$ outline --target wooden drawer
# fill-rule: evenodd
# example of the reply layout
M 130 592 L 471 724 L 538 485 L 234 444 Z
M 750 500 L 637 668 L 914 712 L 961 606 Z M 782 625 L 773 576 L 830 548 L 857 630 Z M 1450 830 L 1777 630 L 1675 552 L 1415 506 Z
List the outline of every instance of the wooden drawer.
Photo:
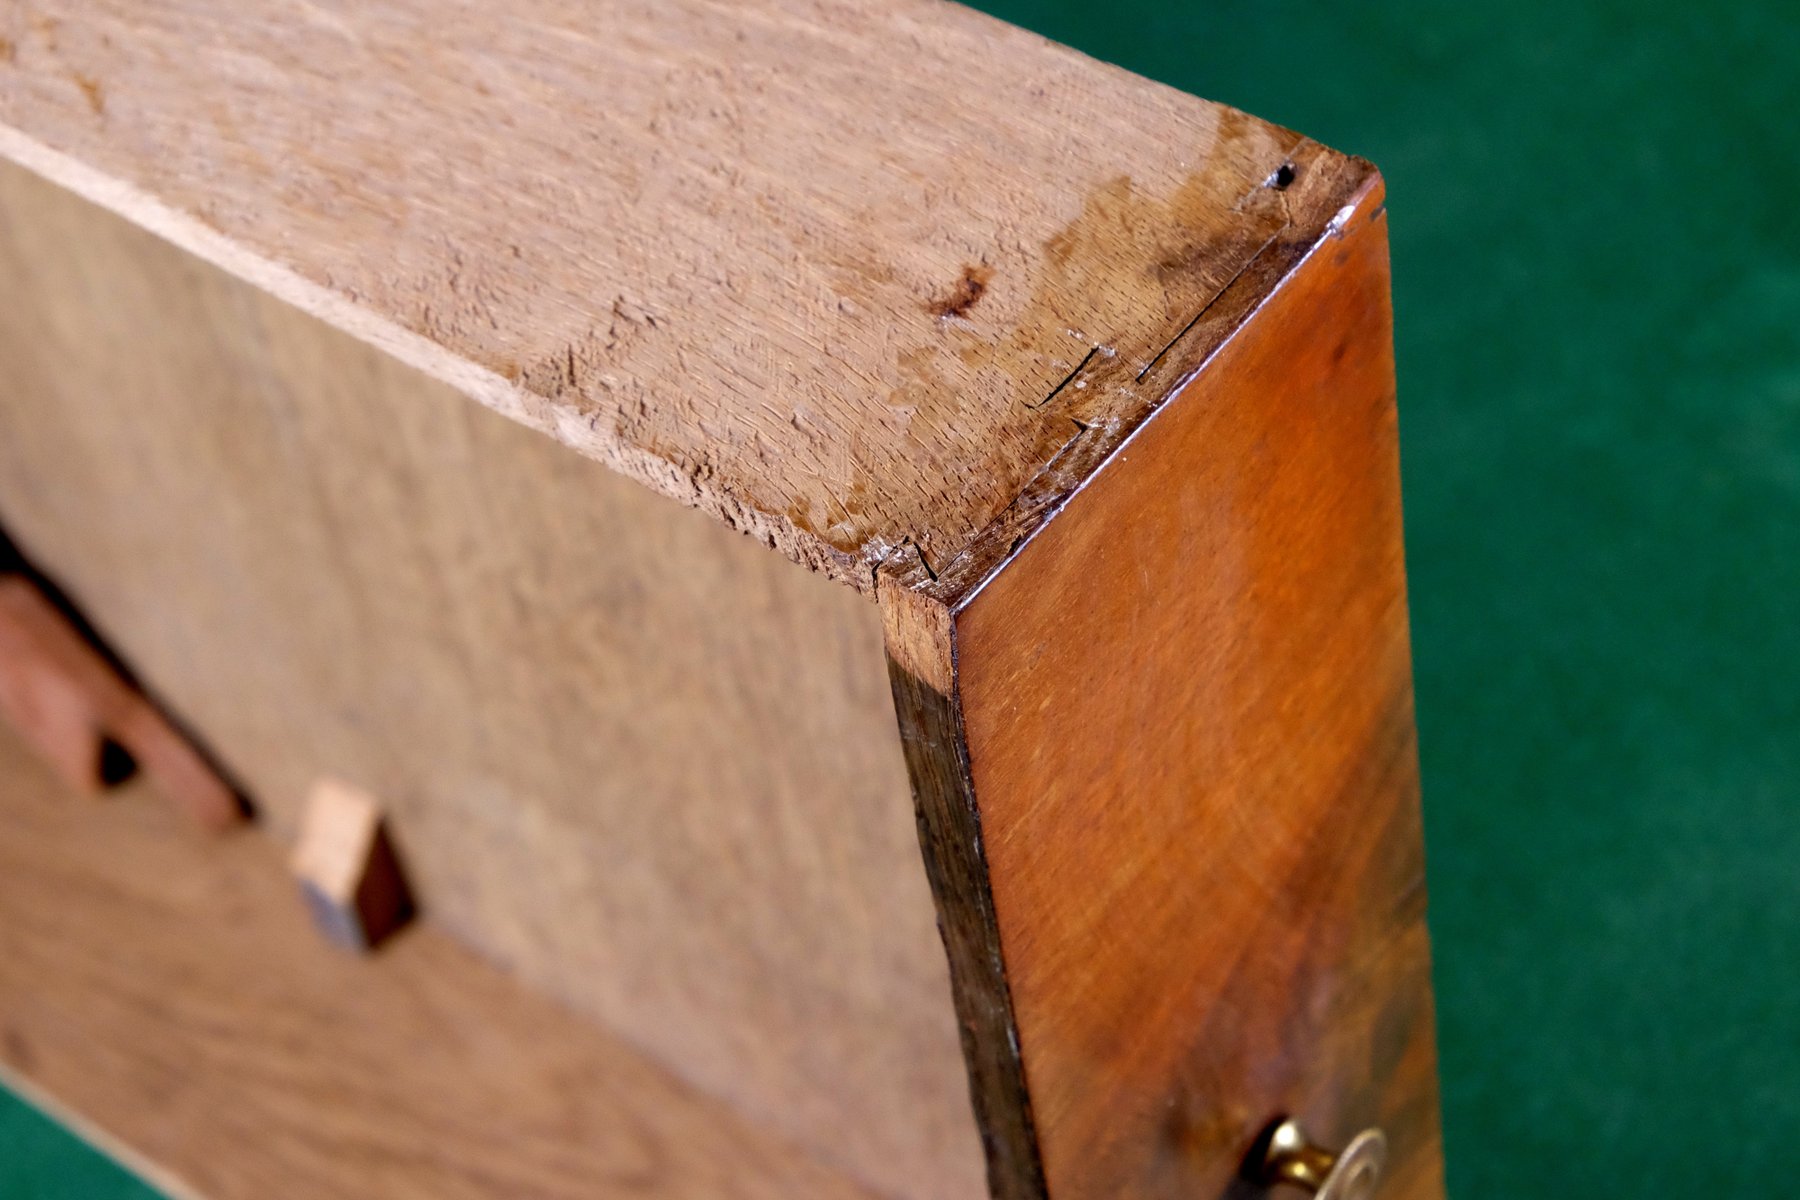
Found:
M 381 797 L 429 924 L 573 1015 L 543 1018 L 546 1038 L 616 1038 L 579 1058 L 593 1074 L 663 1072 L 641 1101 L 675 1158 L 794 1163 L 795 1176 L 652 1169 L 584 1194 L 793 1194 L 1151 1200 L 1248 1194 L 1265 1133 L 1291 1115 L 1333 1146 L 1374 1125 L 1389 1143 L 1383 1199 L 1441 1196 L 1381 182 L 1371 167 L 1235 112 L 1163 90 L 951 6 L 757 3 L 735 11 L 529 1 L 446 30 L 409 2 L 262 13 L 174 0 L 151 5 L 46 6 L 5 35 L 0 120 L 0 522 L 254 800 L 262 829 L 290 842 L 312 780 L 339 775 Z M 156 1097 L 104 1105 L 107 1128 L 222 1200 L 283 1163 L 280 1139 L 221 1141 L 202 1066 L 181 1109 L 192 1139 L 155 1127 Z M 6 1067 L 23 1085 L 93 1098 L 57 1048 L 109 1037 L 125 1061 L 160 1036 L 156 1005 L 123 1020 L 58 1025 L 34 987 L 76 988 L 47 963 L 0 976 L 0 1020 L 36 1049 Z M 285 999 L 215 984 L 251 1043 L 297 1027 L 347 1074 L 416 1075 L 423 1105 L 478 1068 L 427 1046 L 377 1055 L 322 1017 L 313 984 Z M 363 1143 L 319 1194 L 446 1195 L 424 1163 L 464 1116 L 438 1114 L 385 1155 Z M 590 1128 L 538 1094 L 542 1125 L 490 1194 L 584 1195 L 548 1167 Z M 347 1140 L 336 1084 L 268 1108 L 300 1138 Z M 128 850 L 166 836 L 32 818 L 23 836 Z M 221 887 L 271 922 L 257 855 L 221 847 Z M 438 982 L 474 978 L 402 945 L 360 966 Z M 976 121 L 930 103 L 931 79 L 986 79 Z M 217 1095 L 257 1095 L 255 1075 L 225 1064 Z M 22 920 L 49 886 L 0 888 Z M 457 1158 L 456 1186 L 487 1195 L 475 1164 Z M 216 955 L 275 956 L 218 932 Z M 691 1134 L 714 1105 L 730 1135 Z

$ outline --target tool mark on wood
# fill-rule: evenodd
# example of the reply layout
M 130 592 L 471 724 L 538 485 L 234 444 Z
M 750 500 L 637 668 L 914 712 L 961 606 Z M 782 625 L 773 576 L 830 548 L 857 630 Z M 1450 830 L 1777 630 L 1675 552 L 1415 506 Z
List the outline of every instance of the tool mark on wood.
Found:
M 1041 409 L 1050 403 L 1067 388 L 1071 385 L 1102 351 L 1102 346 L 1094 345 L 1077 365 L 1040 401 L 1034 404 L 1028 403 L 1024 407 L 1034 410 Z
M 1254 252 L 1250 255 L 1233 275 L 1206 304 L 1150 361 L 1136 376 L 1134 382 L 1141 383 L 1184 337 L 1191 332 L 1232 288 L 1281 237 L 1290 226 L 1286 222 Z

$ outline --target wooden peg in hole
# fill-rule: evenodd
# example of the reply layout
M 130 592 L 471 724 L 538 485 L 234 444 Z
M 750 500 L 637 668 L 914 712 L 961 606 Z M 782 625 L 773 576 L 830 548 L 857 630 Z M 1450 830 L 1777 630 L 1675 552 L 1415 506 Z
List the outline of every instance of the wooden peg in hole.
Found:
M 333 941 L 351 950 L 368 951 L 406 923 L 415 910 L 379 804 L 364 791 L 330 778 L 316 782 L 307 800 L 292 866 L 318 927 Z
M 152 785 L 208 828 L 222 829 L 240 822 L 247 814 L 241 798 L 178 728 L 69 620 L 31 579 L 21 575 L 0 575 L 0 712 L 73 789 L 96 792 L 141 769 Z

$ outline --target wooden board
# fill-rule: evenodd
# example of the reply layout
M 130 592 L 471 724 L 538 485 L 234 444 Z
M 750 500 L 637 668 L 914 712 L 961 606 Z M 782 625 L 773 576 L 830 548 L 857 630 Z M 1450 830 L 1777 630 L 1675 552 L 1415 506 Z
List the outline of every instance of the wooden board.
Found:
M 1229 109 L 1176 95 L 937 0 L 527 1 L 501 9 L 400 0 L 226 6 L 215 0 L 33 0 L 0 24 L 0 152 L 430 375 L 856 589 L 876 589 L 994 1192 L 1010 1200 L 1219 1195 L 1260 1126 L 1291 1106 L 1327 1139 L 1365 1118 L 1392 1126 L 1398 1196 L 1438 1189 L 1383 253 L 1373 169 Z M 18 275 L 51 298 L 1 347 L 58 406 L 21 419 L 20 480 L 0 500 L 27 512 L 27 542 L 117 525 L 137 540 L 76 552 L 99 607 L 152 653 L 275 776 L 299 757 L 230 705 L 291 686 L 291 713 L 341 774 L 416 808 L 451 924 L 755 1112 L 769 1112 L 886 1191 L 952 1197 L 978 1186 L 964 1098 L 948 1085 L 954 1033 L 918 876 L 901 868 L 896 750 L 871 701 L 874 613 L 753 560 L 752 547 L 450 409 L 445 394 L 173 259 L 120 284 L 106 248 L 78 268 L 14 241 Z M 175 476 L 180 535 L 145 528 L 131 502 Z M 83 514 L 32 463 L 79 462 Z M 81 347 L 132 345 L 167 318 L 130 370 Z M 274 671 L 264 662 L 271 617 L 299 632 Z
M 69 788 L 94 794 L 132 772 L 134 765 L 126 752 L 107 736 L 106 721 L 137 698 L 89 645 L 76 635 L 42 593 L 22 575 L 0 573 L 0 718 L 24 739 Z
M 1423 871 L 1402 552 L 1385 228 L 1379 180 L 1370 179 L 1276 291 L 1177 394 L 994 569 L 960 594 L 943 595 L 946 580 L 886 590 L 890 652 L 964 1019 L 981 1026 L 977 1105 L 1012 1166 L 1006 1198 L 1177 1200 L 1227 1195 L 1261 1132 L 1287 1114 L 1338 1146 L 1368 1124 L 1384 1127 L 1393 1147 L 1384 1199 L 1442 1197 Z
M 963 8 L 930 0 L 517 0 L 513 3 L 322 0 L 296 5 L 215 0 L 25 0 L 0 11 L 0 151 L 554 437 L 859 589 L 872 588 L 871 567 L 908 544 L 940 569 L 1083 433 L 1126 425 L 1169 384 L 1151 369 L 1289 221 L 1277 180 L 1293 161 L 1330 173 L 1348 162 L 1269 124 L 1135 77 Z
M 874 606 L 699 515 L 616 476 L 114 217 L 11 166 L 0 169 L 0 467 L 0 517 L 134 667 L 221 756 L 286 841 L 313 780 L 335 774 L 382 797 L 426 917 L 674 1066 L 681 1074 L 899 1197 L 976 1195 L 983 1175 L 940 940 L 921 864 Z
M 25 734 L 71 786 L 94 792 L 137 770 L 143 772 L 160 790 L 202 825 L 219 831 L 233 827 L 247 815 L 241 798 L 181 729 L 176 729 L 108 654 L 27 573 L 0 574 L 0 717 Z
M 611 1036 L 523 989 L 432 929 L 411 929 L 373 960 L 344 955 L 317 938 L 274 846 L 252 834 L 207 839 L 136 786 L 102 805 L 78 801 L 0 729 L 0 1076 L 55 1106 L 177 1200 L 723 1200 L 869 1200 L 870 1196 Z

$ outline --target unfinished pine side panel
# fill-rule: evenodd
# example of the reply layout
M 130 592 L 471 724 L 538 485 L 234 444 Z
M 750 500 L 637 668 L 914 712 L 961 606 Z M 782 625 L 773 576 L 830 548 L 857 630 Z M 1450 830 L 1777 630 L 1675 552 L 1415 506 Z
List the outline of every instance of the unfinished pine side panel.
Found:
M 64 789 L 0 728 L 0 1077 L 54 1110 L 180 1200 L 868 1200 L 871 1196 L 619 1040 L 516 984 L 434 929 L 410 929 L 373 961 L 350 957 L 320 941 L 292 892 L 276 847 L 253 835 L 206 838 L 136 785 L 102 806 Z
M 1004 1195 L 1021 1200 L 1182 1200 L 1252 1194 L 1238 1176 L 1263 1130 L 1289 1114 L 1336 1147 L 1367 1125 L 1384 1128 L 1392 1149 L 1382 1200 L 1439 1200 L 1443 1193 L 1401 527 L 1385 225 L 1378 177 L 1360 184 L 1272 294 L 1258 289 L 1240 326 L 1135 433 L 982 576 L 883 588 L 896 689 L 964 1015 L 990 1031 L 976 1066 L 977 1102 L 1012 1168 Z
M 314 778 L 334 773 L 383 797 L 424 912 L 530 982 L 605 1022 L 697 1083 L 896 1197 L 979 1195 L 984 1177 L 941 946 L 923 873 L 873 604 L 703 517 L 617 476 L 71 195 L 8 165 L 0 175 L 0 518 L 146 680 L 217 750 L 285 840 Z
M 1106 66 L 1016 28 L 939 0 L 451 0 L 20 0 L 0 10 L 0 151 L 506 412 L 856 588 L 870 590 L 872 566 L 907 544 L 940 569 L 1079 434 L 1121 422 L 1137 405 L 1135 381 L 1282 228 L 1288 209 L 1267 183 L 1296 154 L 1344 161 L 1283 129 Z

